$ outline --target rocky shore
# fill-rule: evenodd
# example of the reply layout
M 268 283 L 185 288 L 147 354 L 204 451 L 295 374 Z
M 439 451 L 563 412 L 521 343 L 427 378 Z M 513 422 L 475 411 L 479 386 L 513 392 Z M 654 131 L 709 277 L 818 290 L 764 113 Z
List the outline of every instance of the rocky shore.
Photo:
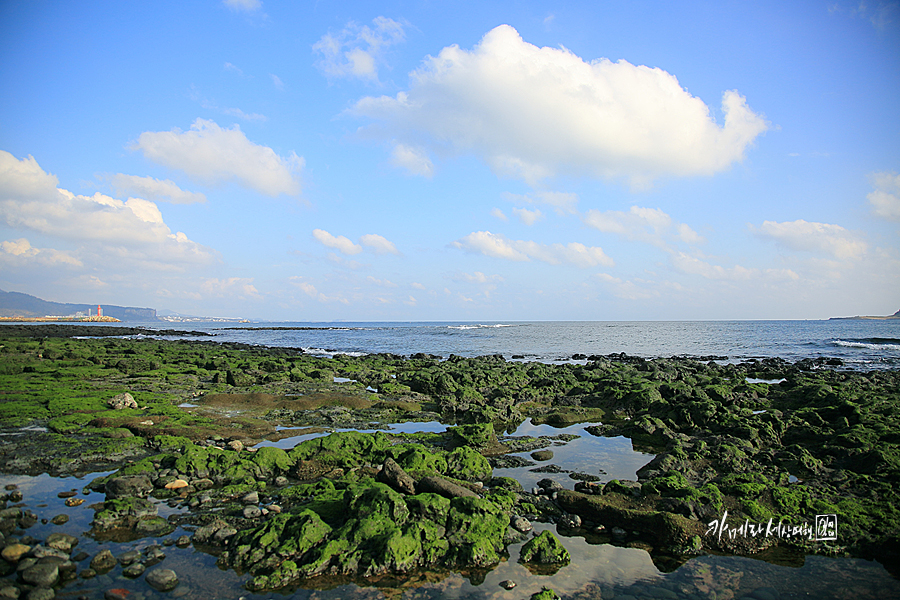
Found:
M 900 560 L 900 373 L 889 371 L 865 373 L 842 370 L 839 361 L 807 360 L 792 364 L 776 359 L 722 365 L 708 357 L 647 360 L 623 355 L 577 357 L 587 364 L 522 363 L 495 356 L 474 358 L 388 355 L 313 357 L 296 350 L 203 342 L 65 337 L 85 334 L 85 326 L 0 326 L 0 450 L 0 472 L 55 475 L 115 471 L 88 486 L 105 497 L 96 506 L 90 534 L 94 539 L 163 539 L 180 526 L 193 534 L 182 542 L 215 556 L 220 567 L 248 575 L 246 589 L 259 593 L 328 578 L 348 581 L 407 576 L 423 571 L 463 571 L 476 579 L 506 558 L 508 545 L 523 543 L 520 558 L 534 573 L 554 572 L 571 560 L 567 551 L 551 530 L 532 537 L 533 523 L 554 523 L 558 532 L 648 551 L 661 570 L 671 570 L 692 556 L 709 553 L 752 554 L 777 546 L 805 553 L 877 559 L 897 577 Z M 527 491 L 514 479 L 496 476 L 492 468 L 522 459 L 510 454 L 526 452 L 550 470 L 555 440 L 514 435 L 524 419 L 558 426 L 590 422 L 593 436 L 628 436 L 636 447 L 657 456 L 631 480 L 600 481 L 584 473 L 569 489 L 548 478 Z M 33 517 L 9 491 L 0 510 L 0 576 L 23 597 L 51 597 L 73 577 L 98 570 L 74 559 L 77 540 L 22 540 L 22 530 Z M 409 421 L 440 421 L 450 425 L 445 433 L 413 434 L 342 432 L 307 440 L 289 449 L 254 446 L 288 426 L 304 432 L 369 428 Z M 152 558 L 139 556 L 124 567 L 156 589 Z M 837 535 L 819 524 L 816 515 L 834 516 Z M 159 501 L 184 510 L 160 516 Z

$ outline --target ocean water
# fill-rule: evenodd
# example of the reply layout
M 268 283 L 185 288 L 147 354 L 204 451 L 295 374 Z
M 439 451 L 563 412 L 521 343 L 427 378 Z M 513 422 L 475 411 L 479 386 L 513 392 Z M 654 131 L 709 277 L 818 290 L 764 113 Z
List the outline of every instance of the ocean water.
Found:
M 496 354 L 528 360 L 554 361 L 569 360 L 576 354 L 595 355 L 621 353 L 648 358 L 679 356 L 718 357 L 719 361 L 736 362 L 754 358 L 779 357 L 794 362 L 802 359 L 823 357 L 841 359 L 847 368 L 858 370 L 891 369 L 900 367 L 900 319 L 890 320 L 740 321 L 625 322 L 611 321 L 568 322 L 351 322 L 329 323 L 279 322 L 240 324 L 211 323 L 141 324 L 152 329 L 175 328 L 209 333 L 199 339 L 269 346 L 301 348 L 318 355 L 382 353 L 408 355 L 421 352 L 446 357 L 450 355 L 473 356 Z

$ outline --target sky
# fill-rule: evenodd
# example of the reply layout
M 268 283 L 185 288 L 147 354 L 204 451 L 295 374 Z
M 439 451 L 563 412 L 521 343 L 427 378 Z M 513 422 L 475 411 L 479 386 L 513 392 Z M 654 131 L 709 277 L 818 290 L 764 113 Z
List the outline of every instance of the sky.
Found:
M 893 314 L 900 302 L 900 1 L 624 2 L 283 2 L 272 0 L 144 2 L 0 1 L 0 288 L 54 301 L 148 307 L 181 314 L 286 321 L 821 319 L 836 316 Z

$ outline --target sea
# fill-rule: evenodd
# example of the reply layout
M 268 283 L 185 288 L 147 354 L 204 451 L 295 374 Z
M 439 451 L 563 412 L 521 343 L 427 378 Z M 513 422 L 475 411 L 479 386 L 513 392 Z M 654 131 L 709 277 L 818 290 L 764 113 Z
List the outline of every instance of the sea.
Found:
M 161 594 L 149 587 L 143 577 L 126 579 L 119 568 L 97 578 L 77 578 L 60 587 L 57 597 L 101 598 L 118 589 L 134 600 L 161 600 L 172 596 L 188 600 L 357 600 L 394 599 L 525 600 L 547 587 L 566 600 L 657 598 L 695 599 L 900 598 L 900 580 L 878 560 L 816 555 L 778 549 L 754 557 L 703 554 L 683 562 L 655 561 L 641 544 L 609 543 L 609 538 L 582 531 L 569 531 L 552 523 L 534 523 L 536 532 L 548 529 L 557 535 L 572 557 L 571 563 L 557 571 L 532 571 L 517 562 L 522 543 L 510 544 L 507 558 L 488 571 L 432 571 L 368 581 L 313 580 L 307 585 L 259 595 L 244 589 L 248 575 L 217 568 L 216 557 L 189 546 L 172 545 L 175 538 L 192 534 L 190 528 L 179 527 L 164 543 L 165 559 L 161 566 L 175 570 L 181 583 L 174 591 Z M 446 322 L 159 322 L 110 324 L 143 327 L 145 332 L 134 337 L 201 340 L 299 349 L 316 356 L 424 353 L 443 357 L 501 355 L 507 359 L 556 363 L 584 361 L 595 355 L 625 354 L 647 358 L 689 357 L 726 364 L 777 356 L 791 362 L 821 358 L 841 360 L 839 368 L 857 371 L 900 369 L 900 320 L 852 320 L 624 322 L 516 321 Z M 559 428 L 527 421 L 507 435 L 547 436 L 553 439 L 553 462 L 562 473 L 537 473 L 532 465 L 494 469 L 495 475 L 515 478 L 528 490 L 547 477 L 570 489 L 574 483 L 568 472 L 595 474 L 602 481 L 637 478 L 637 470 L 655 457 L 646 448 L 635 447 L 628 438 L 594 436 L 585 423 Z M 143 553 L 160 542 L 155 538 L 115 541 L 94 540 L 89 534 L 94 508 L 102 504 L 102 494 L 90 492 L 88 482 L 107 473 L 91 473 L 73 477 L 30 477 L 0 473 L 0 486 L 17 485 L 26 498 L 16 506 L 46 517 L 63 512 L 70 520 L 58 526 L 44 518 L 27 531 L 36 540 L 61 531 L 79 537 L 78 550 L 92 556 L 104 548 L 117 556 L 132 549 Z M 448 424 L 433 422 L 391 424 L 397 432 L 443 432 Z M 259 444 L 289 448 L 315 434 L 299 429 L 297 435 Z M 89 501 L 72 509 L 64 505 L 60 493 L 77 491 Z M 155 500 L 160 514 L 166 518 L 187 509 L 183 506 Z M 809 515 L 799 525 L 817 523 L 821 515 Z M 839 540 L 847 524 L 835 524 Z M 527 451 L 517 455 L 525 461 L 532 459 Z M 168 335 L 174 329 L 193 333 Z
M 591 356 L 623 353 L 646 358 L 689 356 L 725 362 L 777 357 L 793 362 L 808 358 L 837 358 L 843 362 L 843 368 L 858 370 L 894 369 L 900 367 L 900 319 L 836 319 L 831 320 L 649 321 L 559 321 L 403 322 L 340 322 L 320 323 L 298 322 L 218 323 L 126 323 L 154 329 L 173 328 L 208 334 L 190 338 L 222 342 L 236 342 L 262 346 L 300 348 L 315 355 L 387 353 L 402 355 L 425 353 L 443 357 L 458 356 L 502 355 L 508 359 L 554 362 L 572 360 L 575 355 Z

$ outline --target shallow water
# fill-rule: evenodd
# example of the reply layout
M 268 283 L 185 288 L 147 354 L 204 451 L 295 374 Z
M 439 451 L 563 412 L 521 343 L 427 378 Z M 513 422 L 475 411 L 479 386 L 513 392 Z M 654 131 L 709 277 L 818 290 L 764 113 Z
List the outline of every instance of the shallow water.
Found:
M 779 565 L 745 557 L 705 556 L 692 559 L 671 573 L 662 573 L 645 550 L 600 543 L 601 538 L 567 537 L 552 524 L 534 523 L 536 533 L 548 529 L 556 533 L 573 558 L 570 564 L 551 574 L 533 574 L 517 562 L 521 543 L 508 546 L 509 557 L 490 571 L 467 573 L 422 573 L 363 585 L 319 580 L 311 584 L 321 589 L 297 589 L 265 594 L 251 594 L 242 588 L 248 577 L 217 568 L 215 556 L 170 544 L 179 536 L 191 534 L 180 527 L 166 538 L 165 560 L 159 565 L 177 572 L 182 585 L 174 591 L 162 595 L 148 587 L 143 577 L 133 580 L 122 577 L 120 567 L 95 579 L 69 581 L 59 592 L 58 598 L 74 598 L 80 595 L 99 600 L 106 589 L 123 588 L 130 591 L 129 600 L 148 600 L 179 597 L 191 600 L 234 599 L 310 600 L 387 598 L 413 600 L 438 598 L 508 600 L 527 598 L 545 586 L 572 598 L 738 598 L 762 587 L 774 588 L 782 598 L 900 598 L 900 584 L 877 562 L 782 554 Z M 21 506 L 45 520 L 65 512 L 70 520 L 62 526 L 39 522 L 18 535 L 42 539 L 56 531 L 80 537 L 75 552 L 83 551 L 92 556 L 106 547 L 116 555 L 132 549 L 143 550 L 163 541 L 155 537 L 129 542 L 97 541 L 87 537 L 93 515 L 92 504 L 102 502 L 105 497 L 84 488 L 94 478 L 107 474 L 99 473 L 82 478 L 0 476 L 0 486 L 15 483 L 25 496 Z M 612 479 L 636 479 L 635 472 L 654 456 L 634 450 L 627 438 L 602 438 L 585 432 L 586 423 L 563 428 L 532 424 L 530 419 L 517 428 L 513 436 L 537 436 L 580 435 L 576 440 L 552 445 L 553 459 L 528 467 L 494 470 L 495 475 L 515 477 L 527 490 L 543 478 L 552 478 L 571 490 L 575 482 L 565 474 L 532 473 L 530 469 L 552 463 L 568 470 L 598 475 L 603 482 Z M 436 422 L 392 424 L 393 432 L 443 431 L 447 426 Z M 328 434 L 313 433 L 262 444 L 290 448 L 300 441 Z M 72 490 L 87 501 L 79 507 L 67 507 L 57 493 Z M 165 517 L 180 511 L 159 500 L 159 514 Z M 507 591 L 499 583 L 509 579 L 518 585 Z M 78 564 L 79 572 L 89 566 L 89 558 Z M 529 460 L 530 451 L 517 454 Z

